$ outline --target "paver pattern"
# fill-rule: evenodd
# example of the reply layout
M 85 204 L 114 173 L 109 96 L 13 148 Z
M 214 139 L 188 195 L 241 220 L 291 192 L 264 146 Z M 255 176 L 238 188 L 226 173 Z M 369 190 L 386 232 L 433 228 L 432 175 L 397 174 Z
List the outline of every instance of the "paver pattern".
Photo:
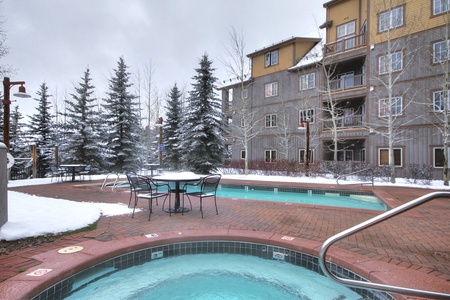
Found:
M 193 229 L 222 229 L 249 230 L 278 233 L 322 242 L 333 235 L 371 218 L 382 212 L 376 211 L 281 203 L 235 199 L 218 198 L 219 215 L 215 215 L 214 204 L 210 201 L 204 201 L 204 219 L 201 218 L 198 201 L 192 201 L 193 211 L 183 214 L 167 214 L 161 210 L 162 203 L 154 207 L 151 222 L 148 221 L 148 203 L 141 200 L 138 206 L 144 210 L 136 214 L 133 220 L 130 215 L 107 217 L 101 217 L 95 230 L 62 236 L 51 242 L 14 251 L 0 256 L 0 282 L 6 280 L 20 272 L 39 265 L 39 261 L 35 261 L 32 256 L 54 249 L 58 249 L 91 239 L 105 241 L 167 231 Z M 338 247 L 364 255 L 374 261 L 381 261 L 406 267 L 435 276 L 450 283 L 450 201 L 446 199 L 437 199 L 404 214 L 377 225 L 337 243 Z M 120 189 L 114 192 L 111 188 L 102 189 L 94 182 L 64 182 L 50 185 L 30 186 L 11 188 L 11 190 L 47 197 L 90 202 L 121 203 L 128 204 L 129 191 Z M 374 187 L 373 191 L 387 200 L 394 207 L 428 193 L 433 190 L 398 187 Z M 303 187 L 307 185 L 299 183 L 272 183 L 276 185 L 285 185 Z M 349 186 L 345 189 L 358 189 L 373 190 L 367 187 Z M 325 187 L 331 189 L 340 189 L 344 187 L 314 185 L 313 187 Z M 224 178 L 223 182 L 233 182 Z M 271 186 L 271 183 L 258 183 Z M 249 184 L 258 184 L 253 181 Z

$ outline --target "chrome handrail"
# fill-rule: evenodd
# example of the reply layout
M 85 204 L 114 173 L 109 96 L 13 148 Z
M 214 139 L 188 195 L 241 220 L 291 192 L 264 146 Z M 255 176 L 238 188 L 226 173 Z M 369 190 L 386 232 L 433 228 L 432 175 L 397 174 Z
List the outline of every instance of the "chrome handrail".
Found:
M 343 177 L 355 174 L 366 171 L 370 171 L 371 175 L 371 182 L 362 182 L 351 184 L 345 184 L 348 185 L 359 185 L 372 184 L 370 185 L 374 186 L 374 173 L 372 168 L 368 168 L 370 169 L 365 169 L 356 171 L 342 175 L 338 176 L 336 180 L 338 186 L 339 184 L 340 186 L 339 180 Z
M 369 282 L 364 282 L 350 279 L 340 278 L 331 273 L 326 264 L 326 255 L 329 248 L 332 244 L 342 239 L 395 216 L 436 198 L 450 198 L 450 192 L 433 192 L 406 203 L 400 206 L 350 228 L 327 239 L 322 246 L 319 257 L 319 261 L 322 271 L 330 278 L 342 284 L 355 287 L 402 294 L 410 296 L 431 297 L 434 299 L 450 299 L 450 294 L 445 294 L 409 288 L 400 287 L 388 285 Z

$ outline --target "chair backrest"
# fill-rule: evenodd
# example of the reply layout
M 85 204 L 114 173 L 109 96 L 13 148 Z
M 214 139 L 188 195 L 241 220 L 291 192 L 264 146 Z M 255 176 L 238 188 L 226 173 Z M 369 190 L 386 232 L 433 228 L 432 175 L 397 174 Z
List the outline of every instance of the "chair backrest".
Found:
M 204 194 L 208 194 L 215 195 L 221 178 L 221 175 L 219 174 L 212 174 L 214 175 L 209 175 L 203 178 L 202 185 L 201 189 Z
M 126 174 L 126 175 L 130 185 L 130 187 L 132 191 L 136 191 L 137 189 L 146 190 L 151 190 L 151 187 L 148 181 L 144 178 L 138 175 L 138 174 L 134 172 L 130 172 Z

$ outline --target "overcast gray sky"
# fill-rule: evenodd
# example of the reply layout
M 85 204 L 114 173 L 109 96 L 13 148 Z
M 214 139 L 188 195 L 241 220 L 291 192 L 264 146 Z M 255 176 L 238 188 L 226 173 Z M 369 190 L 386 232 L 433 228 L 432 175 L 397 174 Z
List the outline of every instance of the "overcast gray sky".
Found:
M 228 78 L 226 70 L 220 60 L 227 56 L 222 48 L 228 44 L 228 32 L 232 26 L 243 33 L 246 43 L 246 54 L 293 36 L 319 35 L 317 27 L 325 21 L 324 1 L 313 0 L 75 0 L 4 0 L 0 4 L 0 14 L 4 19 L 3 28 L 7 36 L 6 44 L 9 48 L 9 54 L 1 59 L 0 63 L 10 65 L 17 71 L 9 76 L 12 81 L 26 81 L 27 92 L 35 99 L 39 85 L 44 82 L 48 85 L 50 94 L 59 100 L 74 92 L 74 86 L 80 82 L 85 70 L 89 66 L 98 99 L 103 97 L 113 70 L 117 67 L 118 58 L 122 56 L 133 74 L 140 70 L 142 76 L 152 65 L 154 84 L 163 95 L 176 83 L 181 88 L 190 86 L 201 56 L 206 52 L 213 61 L 217 76 L 221 81 Z M 34 115 L 37 101 L 30 99 L 21 99 L 11 105 L 18 105 L 23 115 Z M 18 88 L 12 87 L 13 94 Z

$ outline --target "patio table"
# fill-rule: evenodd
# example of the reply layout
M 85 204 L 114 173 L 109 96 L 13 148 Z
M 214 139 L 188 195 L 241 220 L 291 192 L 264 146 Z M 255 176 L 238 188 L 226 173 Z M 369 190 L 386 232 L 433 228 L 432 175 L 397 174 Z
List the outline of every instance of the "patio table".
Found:
M 64 165 L 60 165 L 60 167 L 67 168 L 72 174 L 72 180 L 70 181 L 75 181 L 75 177 L 77 172 L 81 171 L 86 165 L 82 164 L 62 164 Z
M 166 212 L 177 213 L 181 212 L 183 213 L 189 211 L 189 208 L 181 207 L 180 198 L 181 189 L 180 188 L 180 183 L 199 181 L 202 177 L 199 175 L 189 172 L 180 172 L 178 173 L 169 173 L 162 175 L 155 176 L 152 178 L 154 181 L 167 182 L 171 182 L 175 183 L 175 190 L 174 188 L 175 196 L 175 207 L 173 208 L 169 207 L 169 208 L 165 210 Z

